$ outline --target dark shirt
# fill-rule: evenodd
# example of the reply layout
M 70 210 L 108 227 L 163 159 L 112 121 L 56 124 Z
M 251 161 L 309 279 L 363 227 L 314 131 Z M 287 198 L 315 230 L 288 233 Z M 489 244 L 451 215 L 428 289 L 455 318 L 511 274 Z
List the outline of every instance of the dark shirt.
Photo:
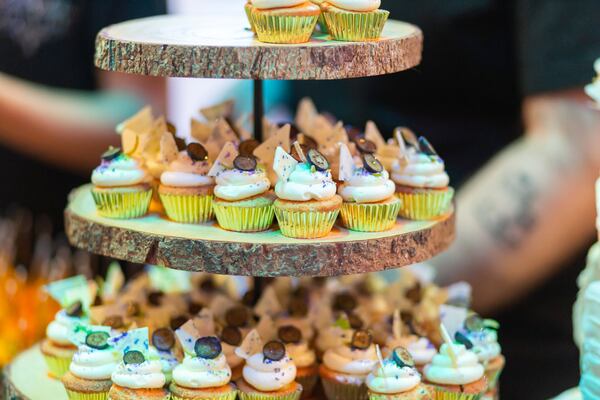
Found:
M 600 6 L 596 0 L 382 0 L 382 7 L 391 11 L 391 18 L 414 23 L 423 30 L 425 39 L 422 64 L 410 71 L 386 76 L 339 81 L 297 82 L 293 84 L 293 101 L 305 96 L 313 97 L 318 107 L 357 127 L 362 127 L 371 118 L 389 138 L 395 126 L 409 126 L 418 133 L 427 136 L 445 160 L 454 186 L 458 186 L 488 161 L 495 154 L 522 134 L 520 109 L 522 100 L 529 95 L 584 86 L 593 78 L 593 61 L 600 56 Z M 561 274 L 509 310 L 497 316 L 503 326 L 500 336 L 508 362 L 503 378 L 502 399 L 544 399 L 578 383 L 578 354 L 572 340 L 571 311 L 576 291 L 575 279 L 585 260 L 581 257 L 562 270 Z
M 0 0 L 0 71 L 28 81 L 53 87 L 91 91 L 97 88 L 93 60 L 95 36 L 102 27 L 125 20 L 166 13 L 165 1 L 151 0 Z M 0 188 L 0 211 L 10 204 L 17 204 L 37 213 L 49 214 L 57 226 L 62 226 L 62 210 L 66 204 L 66 196 L 71 189 L 87 181 L 89 177 L 72 174 L 0 146 L 0 180 L 4 183 Z M 24 132 L 31 135 L 36 133 Z

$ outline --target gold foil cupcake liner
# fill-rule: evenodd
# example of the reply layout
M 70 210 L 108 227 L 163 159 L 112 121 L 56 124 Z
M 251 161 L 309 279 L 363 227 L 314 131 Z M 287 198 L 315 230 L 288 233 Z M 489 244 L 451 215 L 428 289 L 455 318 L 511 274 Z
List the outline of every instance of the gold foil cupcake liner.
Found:
M 366 384 L 358 385 L 338 382 L 332 379 L 322 379 L 323 387 L 327 400 L 368 400 L 368 390 Z
M 448 188 L 448 190 L 431 190 L 427 192 L 413 193 L 409 193 L 397 192 L 396 194 L 402 202 L 399 215 L 404 218 L 414 220 L 430 220 L 445 214 L 448 210 L 451 204 L 454 194 L 454 188 Z
M 272 204 L 263 206 L 251 207 L 244 207 L 233 205 L 225 205 L 214 202 L 213 205 L 215 216 L 219 224 L 223 229 L 238 232 L 257 232 L 269 229 L 272 224 L 274 217 L 274 212 Z
M 252 8 L 253 8 L 251 4 L 247 2 L 244 7 L 245 8 L 245 12 L 252 32 L 255 32 L 255 29 L 253 21 L 251 16 L 252 12 Z
M 483 398 L 484 393 L 480 393 L 472 394 L 458 392 L 447 390 L 442 387 L 435 387 L 435 399 L 438 400 L 479 400 Z
M 295 391 L 290 393 L 280 394 L 276 392 L 266 392 L 262 393 L 254 392 L 247 393 L 239 390 L 239 399 L 242 400 L 296 400 L 300 399 L 302 391 L 301 389 Z
M 52 378 L 59 379 L 63 377 L 69 370 L 71 359 L 70 357 L 61 357 L 44 354 L 43 356 L 47 366 L 49 374 Z
M 193 224 L 194 223 L 203 223 L 213 219 L 213 195 L 187 195 L 165 194 L 161 193 L 160 196 L 168 218 L 176 222 Z
M 106 190 L 98 191 L 92 188 L 92 194 L 98 213 L 102 216 L 110 218 L 121 219 L 137 218 L 145 215 L 148 211 L 152 197 L 152 190 L 141 191 L 123 192 Z
M 267 43 L 286 44 L 292 44 L 308 42 L 315 28 L 318 19 L 318 15 L 310 16 L 282 16 L 270 15 L 259 10 L 252 10 L 251 14 L 251 19 L 259 41 Z
M 333 39 L 341 41 L 369 41 L 379 39 L 390 13 L 384 10 L 378 10 L 370 12 L 355 12 L 331 10 L 327 11 L 322 14 L 326 24 L 329 33 Z
M 378 204 L 343 203 L 340 213 L 343 225 L 351 230 L 366 232 L 377 232 L 389 230 L 395 225 L 401 205 L 401 201 L 397 200 L 392 203 Z
M 316 211 L 309 211 L 299 212 L 287 211 L 275 206 L 275 212 L 281 232 L 285 237 L 308 239 L 319 238 L 328 235 L 333 227 L 340 210 L 322 212 Z
M 205 395 L 201 396 L 193 397 L 193 400 L 234 400 L 238 397 L 238 393 L 235 389 L 231 391 L 226 393 L 216 393 L 209 395 Z M 187 397 L 183 397 L 177 396 L 171 393 L 170 400 L 191 400 L 192 398 Z
M 435 400 L 435 392 L 433 388 L 428 385 L 420 384 L 418 388 L 414 389 L 407 393 L 389 394 L 376 393 L 368 391 L 369 399 L 370 400 Z
M 107 400 L 109 391 L 103 392 L 78 392 L 66 389 L 67 395 L 70 400 Z
M 329 32 L 327 28 L 327 25 L 324 18 L 323 14 L 321 13 L 318 18 L 317 25 L 318 30 L 322 33 L 325 34 L 326 34 Z

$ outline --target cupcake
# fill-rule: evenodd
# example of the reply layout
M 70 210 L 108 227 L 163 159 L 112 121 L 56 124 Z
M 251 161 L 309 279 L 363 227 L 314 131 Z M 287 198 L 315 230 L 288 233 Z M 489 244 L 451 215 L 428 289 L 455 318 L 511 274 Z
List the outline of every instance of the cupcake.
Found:
M 378 361 L 376 350 L 372 340 L 371 332 L 359 330 L 354 333 L 350 344 L 337 347 L 326 351 L 323 359 L 323 363 L 319 369 L 320 376 L 324 387 L 325 394 L 328 400 L 363 400 L 368 398 L 366 382 L 366 378 L 376 365 Z
M 202 223 L 212 219 L 213 214 L 212 207 L 214 181 L 212 177 L 207 176 L 209 169 L 208 154 L 205 148 L 198 143 L 189 143 L 185 151 L 180 152 L 175 160 L 170 163 L 167 169 L 161 176 L 161 182 L 158 191 L 167 215 L 173 221 L 185 223 Z
M 161 365 L 161 370 L 165 376 L 166 384 L 167 385 L 172 381 L 172 372 L 179 362 L 176 346 L 175 337 L 173 330 L 167 327 L 163 327 L 154 331 L 151 338 L 150 355 L 151 359 L 160 361 Z
M 231 377 L 231 370 L 223 353 L 220 340 L 213 336 L 209 336 L 196 339 L 194 346 L 194 354 L 186 353 L 183 362 L 173 370 L 173 382 L 170 386 L 171 399 L 176 400 L 234 400 L 237 396 L 237 391 L 234 385 L 230 383 Z
M 319 16 L 321 12 L 318 6 L 307 0 L 252 0 L 252 4 L 250 12 L 250 17 L 259 41 L 269 43 L 291 44 L 308 42 L 315 28 Z
M 307 340 L 303 336 L 301 331 L 294 326 L 288 325 L 279 327 L 278 332 L 278 339 L 285 344 L 286 350 L 293 361 L 297 369 L 296 376 L 296 380 L 303 388 L 302 398 L 309 398 L 312 394 L 318 381 L 318 366 L 315 351 L 309 347 Z
M 395 225 L 401 204 L 400 200 L 394 196 L 395 190 L 395 184 L 389 178 L 389 174 L 373 154 L 376 148 L 374 144 L 363 139 L 363 147 L 358 147 L 369 152 L 362 154 L 362 167 L 357 167 L 347 146 L 343 145 L 340 148 L 340 164 L 339 179 L 344 182 L 338 189 L 338 193 L 344 200 L 340 213 L 344 226 L 351 230 L 371 232 L 389 230 Z
M 93 171 L 91 179 L 93 184 L 92 195 L 99 214 L 109 218 L 134 218 L 142 216 L 147 213 L 152 196 L 152 189 L 149 182 L 151 178 L 136 159 L 126 155 L 117 148 L 110 148 L 101 157 L 102 161 L 100 166 Z
M 227 143 L 209 174 L 216 179 L 215 196 L 213 203 L 214 213 L 219 224 L 223 229 L 241 232 L 254 232 L 267 230 L 271 225 L 274 217 L 273 204 L 275 197 L 269 189 L 271 185 L 264 168 L 258 165 L 256 158 L 251 154 L 257 142 L 251 140 L 240 143 L 240 154 L 231 142 Z
M 333 39 L 343 41 L 369 41 L 379 39 L 389 15 L 389 11 L 380 10 L 381 0 L 326 0 L 321 5 L 323 15 L 328 31 Z
M 391 355 L 386 359 L 379 363 L 367 377 L 366 382 L 368 392 L 369 400 L 431 400 L 435 399 L 434 392 L 430 386 L 421 383 L 421 376 L 417 370 L 410 354 L 406 349 L 399 347 L 392 350 Z
M 331 230 L 339 213 L 343 199 L 336 194 L 336 186 L 332 178 L 327 159 L 314 149 L 310 149 L 303 161 L 297 161 L 279 146 L 273 167 L 279 177 L 275 187 L 275 192 L 278 198 L 274 204 L 275 212 L 282 234 L 287 237 L 308 239 L 326 236 Z
M 147 327 L 126 332 L 120 339 L 120 346 L 122 355 L 121 360 L 112 374 L 111 379 L 113 383 L 110 389 L 108 398 L 111 400 L 128 400 L 132 399 L 147 400 L 166 400 L 170 397 L 169 393 L 164 387 L 166 381 L 165 376 L 162 372 L 161 361 L 150 359 L 149 348 L 148 331 Z
M 440 352 L 433 358 L 432 362 L 425 367 L 424 374 L 426 382 L 434 386 L 436 394 L 436 399 L 445 400 L 473 400 L 480 399 L 487 390 L 487 382 L 484 373 L 484 367 L 479 363 L 477 355 L 471 351 L 467 350 L 465 346 L 461 344 L 454 344 L 444 343 L 441 347 Z
M 79 344 L 77 351 L 74 355 L 68 371 L 61 379 L 70 400 L 100 400 L 107 399 L 109 391 L 112 385 L 111 376 L 116 368 L 118 361 L 118 354 L 110 343 L 110 327 L 96 326 L 78 326 L 73 331 L 72 341 Z
M 396 193 L 402 202 L 400 213 L 402 217 L 415 220 L 428 220 L 433 219 L 447 212 L 451 204 L 455 189 L 449 186 L 449 178 L 445 170 L 444 162 L 438 155 L 426 138 L 421 137 L 417 140 L 413 133 L 404 129 L 403 135 L 397 135 L 399 143 L 401 143 L 401 158 L 392 171 L 392 179 L 396 184 Z

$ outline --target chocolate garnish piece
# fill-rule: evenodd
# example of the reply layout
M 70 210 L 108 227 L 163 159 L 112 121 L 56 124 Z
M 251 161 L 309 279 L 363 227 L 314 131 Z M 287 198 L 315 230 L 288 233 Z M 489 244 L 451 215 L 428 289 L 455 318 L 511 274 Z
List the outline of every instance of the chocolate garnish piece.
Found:
M 170 328 L 161 328 L 153 332 L 152 338 L 152 343 L 155 348 L 162 351 L 167 351 L 174 347 L 175 343 L 175 336 L 173 332 Z
M 271 341 L 266 343 L 263 348 L 263 352 L 264 358 L 268 359 L 272 361 L 279 361 L 285 357 L 286 351 L 285 347 L 283 343 L 279 341 Z
M 358 128 L 352 125 L 347 125 L 344 127 L 347 133 L 349 140 L 353 142 L 357 142 L 360 138 L 364 138 L 364 133 Z
M 92 332 L 87 335 L 85 339 L 85 344 L 90 347 L 94 349 L 102 350 L 108 348 L 108 340 L 111 336 L 106 332 Z
M 351 347 L 355 349 L 364 350 L 368 349 L 371 345 L 373 340 L 372 335 L 369 331 L 363 330 L 358 330 L 354 332 L 351 343 Z
M 239 346 L 242 341 L 242 334 L 239 328 L 231 326 L 226 326 L 221 333 L 221 340 L 226 343 L 232 346 Z
M 361 329 L 363 328 L 364 324 L 362 320 L 359 316 L 352 312 L 351 312 L 347 314 L 348 319 L 351 328 L 356 330 Z
M 178 329 L 188 321 L 188 317 L 183 315 L 179 315 L 174 317 L 170 319 L 170 325 L 171 329 L 175 331 L 176 330 Z
M 404 310 L 400 312 L 400 316 L 403 323 L 404 322 L 406 324 L 410 323 L 413 319 L 413 315 L 412 312 Z
M 175 137 L 177 130 L 174 124 L 168 121 L 166 123 L 167 131 L 169 132 Z
M 165 294 L 161 291 L 153 291 L 147 294 L 147 302 L 151 305 L 156 307 L 161 305 L 162 299 L 164 295 Z
M 474 332 L 483 331 L 485 328 L 485 324 L 483 320 L 480 316 L 476 314 L 471 315 L 465 319 L 464 325 L 466 329 L 472 332 Z
M 433 147 L 429 141 L 423 136 L 420 136 L 418 140 L 419 146 L 421 151 L 425 154 L 429 156 L 437 156 L 438 154 Z
M 463 344 L 466 348 L 468 350 L 472 349 L 474 347 L 472 342 L 471 341 L 467 336 L 460 332 L 456 332 L 455 335 L 455 339 L 457 343 Z
M 299 343 L 302 339 L 302 334 L 300 330 L 296 327 L 291 325 L 286 325 L 288 326 L 283 326 L 278 329 L 278 337 L 282 342 L 286 344 L 291 343 Z
M 290 301 L 288 309 L 289 314 L 294 317 L 305 317 L 308 313 L 308 305 L 306 300 L 304 297 L 296 296 L 298 297 L 293 297 Z
M 200 282 L 199 288 L 203 291 L 208 292 L 213 292 L 217 290 L 217 288 L 212 280 L 213 279 L 207 278 L 209 279 L 204 279 L 204 280 Z
M 199 143 L 194 143 L 189 143 L 186 148 L 187 152 L 187 153 L 192 160 L 192 161 L 197 162 L 206 161 L 208 158 L 208 153 L 206 149 Z
M 355 297 L 348 293 L 341 293 L 336 296 L 334 300 L 333 305 L 334 310 L 341 311 L 349 312 L 357 307 L 357 303 Z
M 253 154 L 254 150 L 261 144 L 255 139 L 248 139 L 241 142 L 238 149 L 240 155 L 245 156 L 253 156 Z
M 124 354 L 123 359 L 124 364 L 131 364 L 138 365 L 143 363 L 146 361 L 144 356 L 142 352 L 135 350 L 130 350 L 132 351 L 128 351 Z
M 102 323 L 102 325 L 111 327 L 113 329 L 120 329 L 124 327 L 125 325 L 123 318 L 119 315 L 113 315 L 104 319 Z
M 240 155 L 235 158 L 233 163 L 235 168 L 239 170 L 248 172 L 255 171 L 257 167 L 257 163 L 256 158 L 253 157 L 255 156 L 244 156 Z
M 225 315 L 225 319 L 226 323 L 230 326 L 237 327 L 242 327 L 246 325 L 248 321 L 249 317 L 249 313 L 247 308 L 243 306 L 236 306 L 231 308 L 227 311 Z
M 413 359 L 411 355 L 405 348 L 401 347 L 396 347 L 392 353 L 392 358 L 397 365 L 401 368 L 406 367 L 414 368 L 415 364 Z
M 255 295 L 255 291 L 252 289 L 246 292 L 242 298 L 242 304 L 243 304 L 250 307 L 254 306 L 257 300 Z
M 92 305 L 95 306 L 101 306 L 103 303 L 103 301 L 100 295 L 98 294 L 96 294 Z
M 311 165 L 315 166 L 316 169 L 320 171 L 325 171 L 329 169 L 330 165 L 327 159 L 319 152 L 315 149 L 309 149 L 307 155 L 307 160 Z
M 422 290 L 421 286 L 419 282 L 416 282 L 413 286 L 405 291 L 405 297 L 413 303 L 416 304 L 420 303 L 422 299 Z
M 110 161 L 116 158 L 120 155 L 122 154 L 122 152 L 120 148 L 111 146 L 108 150 L 107 150 L 101 155 L 101 159 L 104 161 Z
M 380 161 L 376 159 L 376 157 L 372 154 L 363 154 L 362 158 L 363 160 L 363 164 L 366 170 L 371 173 L 375 174 L 383 172 L 384 168 Z
M 194 316 L 198 314 L 204 307 L 204 305 L 200 303 L 194 302 L 193 301 L 188 304 L 188 313 L 192 316 Z
M 215 359 L 221 354 L 222 350 L 221 342 L 217 337 L 213 336 L 206 336 L 208 337 L 203 337 L 196 340 L 194 347 L 195 352 L 198 357 L 205 359 Z
M 71 317 L 81 317 L 83 314 L 83 306 L 81 301 L 77 301 L 69 305 L 65 310 L 66 314 Z
M 355 143 L 356 143 L 357 148 L 361 153 L 366 154 L 372 154 L 376 153 L 377 149 L 377 147 L 375 143 L 362 137 L 363 138 L 358 138 Z

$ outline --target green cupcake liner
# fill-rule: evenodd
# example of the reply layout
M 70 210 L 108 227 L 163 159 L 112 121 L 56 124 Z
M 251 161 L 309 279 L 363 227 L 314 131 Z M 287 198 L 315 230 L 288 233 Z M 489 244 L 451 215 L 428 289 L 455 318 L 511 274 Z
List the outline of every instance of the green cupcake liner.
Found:
M 324 34 L 325 34 L 329 33 L 323 14 L 320 14 L 317 23 L 317 27 L 320 32 Z
M 67 389 L 65 389 L 67 393 L 69 400 L 108 400 L 108 391 L 104 392 L 88 393 L 78 392 Z
M 343 203 L 340 213 L 343 225 L 351 230 L 366 232 L 377 232 L 389 230 L 395 225 L 401 206 L 401 202 L 397 200 L 392 203 L 380 204 Z
M 222 394 L 215 393 L 214 395 L 206 396 L 200 396 L 192 398 L 187 397 L 183 397 L 177 396 L 171 393 L 170 400 L 235 400 L 239 394 L 235 390 L 227 393 L 220 393 Z
M 275 212 L 281 232 L 284 236 L 294 238 L 302 238 L 306 239 L 319 238 L 328 235 L 331 231 L 339 213 L 339 210 L 323 212 L 313 211 L 298 212 L 288 211 L 275 206 Z
M 217 221 L 222 228 L 227 230 L 239 232 L 257 232 L 269 229 L 272 224 L 274 217 L 274 210 L 272 205 L 252 207 L 245 207 L 233 205 L 224 205 L 213 201 L 213 208 Z
M 213 219 L 213 195 L 190 195 L 162 194 L 161 192 L 160 197 L 168 217 L 175 222 L 186 223 L 203 223 Z
M 318 19 L 318 15 L 310 16 L 282 16 L 270 15 L 266 12 L 258 10 L 252 10 L 251 14 L 251 19 L 259 41 L 267 43 L 291 44 L 308 42 L 315 28 Z
M 62 378 L 69 370 L 70 365 L 71 361 L 71 357 L 61 357 L 44 354 L 44 359 L 46 363 L 48 370 L 50 376 L 56 379 Z
M 420 384 L 418 387 L 406 393 L 390 394 L 375 393 L 370 391 L 368 392 L 369 400 L 435 400 L 435 392 L 433 388 L 428 385 Z
M 96 205 L 98 213 L 105 217 L 119 219 L 127 219 L 141 217 L 147 213 L 152 197 L 152 190 L 124 192 L 115 190 L 114 192 L 105 190 L 99 191 L 92 189 L 92 196 Z
M 357 385 L 347 383 L 343 383 L 330 379 L 322 379 L 322 383 L 327 400 L 368 400 L 368 389 L 365 384 Z
M 485 393 L 470 394 L 452 391 L 447 390 L 442 387 L 435 387 L 435 399 L 438 400 L 481 400 Z
M 369 41 L 379 39 L 390 13 L 384 10 L 378 10 L 370 12 L 354 12 L 339 10 L 330 10 L 322 14 L 326 24 L 328 31 L 333 39 L 341 41 Z
M 300 399 L 302 392 L 302 388 L 294 392 L 285 394 L 279 394 L 276 392 L 271 392 L 257 393 L 258 392 L 247 393 L 239 390 L 239 396 L 240 400 L 296 400 Z
M 397 192 L 396 194 L 402 202 L 399 214 L 401 217 L 413 220 L 430 220 L 440 216 L 446 213 L 450 207 L 454 194 L 454 188 L 448 188 L 448 190 L 430 190 L 426 192 L 410 193 Z

